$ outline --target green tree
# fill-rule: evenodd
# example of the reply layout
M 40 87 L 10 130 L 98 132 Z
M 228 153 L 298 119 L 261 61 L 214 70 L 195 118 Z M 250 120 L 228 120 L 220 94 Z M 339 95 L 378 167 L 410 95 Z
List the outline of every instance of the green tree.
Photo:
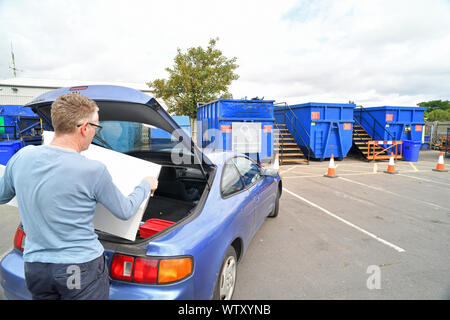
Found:
M 426 107 L 428 111 L 425 111 L 425 120 L 428 121 L 449 121 L 450 119 L 450 101 L 448 100 L 433 100 L 431 101 L 418 103 L 417 105 L 421 107 Z
M 436 109 L 432 111 L 427 113 L 426 117 L 425 117 L 427 121 L 450 121 L 450 109 L 448 110 Z
M 430 112 L 437 109 L 447 110 L 450 109 L 450 101 L 446 100 L 445 101 L 439 100 L 433 100 L 431 101 L 418 103 L 417 105 L 421 107 L 425 107 L 428 108 L 429 113 Z
M 157 79 L 146 84 L 151 88 L 156 98 L 162 98 L 164 102 L 168 107 L 168 112 L 177 115 L 187 115 L 196 120 L 197 114 L 197 103 L 213 101 L 219 98 L 232 98 L 232 96 L 228 91 L 228 87 L 232 82 L 240 77 L 233 72 L 238 66 L 236 63 L 237 57 L 229 59 L 224 56 L 220 50 L 216 48 L 216 43 L 220 38 L 215 39 L 210 39 L 208 47 L 205 49 L 201 47 L 189 48 L 185 54 L 178 48 L 178 53 L 175 57 L 173 67 L 164 69 L 169 73 L 169 79 Z

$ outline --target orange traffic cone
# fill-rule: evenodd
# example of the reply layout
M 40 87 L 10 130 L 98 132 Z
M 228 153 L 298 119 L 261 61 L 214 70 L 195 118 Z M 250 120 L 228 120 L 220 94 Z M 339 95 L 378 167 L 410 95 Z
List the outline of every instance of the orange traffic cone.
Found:
M 337 177 L 335 173 L 334 157 L 332 153 L 330 159 L 329 164 L 328 171 L 326 175 L 324 175 L 324 177 L 335 178 Z
M 440 152 L 440 154 L 437 166 L 436 165 L 436 169 L 432 169 L 433 171 L 444 172 L 448 172 L 448 170 L 445 170 L 444 161 L 444 159 L 443 152 Z
M 396 174 L 398 173 L 395 169 L 394 157 L 392 155 L 389 159 L 389 163 L 388 166 L 387 171 L 383 171 L 386 173 L 392 174 Z

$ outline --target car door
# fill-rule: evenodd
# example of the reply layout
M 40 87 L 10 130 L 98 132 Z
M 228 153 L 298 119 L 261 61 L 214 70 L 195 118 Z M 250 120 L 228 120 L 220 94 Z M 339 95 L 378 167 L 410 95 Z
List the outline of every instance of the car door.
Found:
M 245 243 L 249 243 L 252 236 L 255 205 L 255 201 L 249 194 L 248 190 L 245 189 L 243 180 L 232 159 L 230 159 L 225 164 L 222 173 L 220 188 L 221 190 L 221 195 L 224 201 L 224 205 L 229 209 L 233 206 L 237 212 L 239 222 L 237 234 L 241 235 Z
M 252 233 L 256 232 L 263 221 L 273 207 L 274 199 L 271 195 L 271 191 L 269 178 L 266 178 L 261 175 L 261 169 L 258 164 L 250 159 L 243 156 L 239 156 L 232 159 L 243 179 L 244 185 L 248 191 L 250 196 L 254 201 L 254 211 L 252 221 L 253 228 L 252 229 Z

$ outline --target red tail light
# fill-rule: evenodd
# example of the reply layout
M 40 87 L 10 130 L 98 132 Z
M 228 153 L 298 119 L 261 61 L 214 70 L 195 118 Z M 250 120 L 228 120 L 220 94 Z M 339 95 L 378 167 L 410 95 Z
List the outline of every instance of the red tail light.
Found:
M 14 248 L 22 252 L 24 251 L 25 241 L 26 235 L 21 226 L 18 226 L 18 227 L 15 233 L 14 240 Z
M 160 259 L 128 256 L 127 255 L 115 254 L 113 258 L 110 270 L 110 276 L 114 279 L 139 283 L 152 284 L 174 282 L 182 279 L 192 274 L 193 268 L 193 263 L 192 258 L 183 257 L 179 258 Z
M 158 260 L 153 259 L 141 258 L 136 258 L 135 262 L 134 277 L 134 282 L 145 283 L 156 283 L 157 279 L 158 271 Z
M 132 273 L 134 261 L 134 257 L 125 255 L 115 254 L 112 262 L 111 267 L 110 273 L 111 277 L 120 280 L 131 281 L 132 279 Z

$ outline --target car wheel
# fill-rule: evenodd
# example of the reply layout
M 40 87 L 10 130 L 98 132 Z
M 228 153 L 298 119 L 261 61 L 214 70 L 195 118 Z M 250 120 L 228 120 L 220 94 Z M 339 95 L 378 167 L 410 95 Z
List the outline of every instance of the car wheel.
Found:
M 267 216 L 273 218 L 278 216 L 279 208 L 280 191 L 277 187 L 277 192 L 275 201 L 275 205 L 273 211 Z
M 232 296 L 234 292 L 236 282 L 237 266 L 237 257 L 234 248 L 230 246 L 227 250 L 224 258 L 218 278 L 216 282 L 215 289 L 213 297 L 214 300 L 231 300 Z

